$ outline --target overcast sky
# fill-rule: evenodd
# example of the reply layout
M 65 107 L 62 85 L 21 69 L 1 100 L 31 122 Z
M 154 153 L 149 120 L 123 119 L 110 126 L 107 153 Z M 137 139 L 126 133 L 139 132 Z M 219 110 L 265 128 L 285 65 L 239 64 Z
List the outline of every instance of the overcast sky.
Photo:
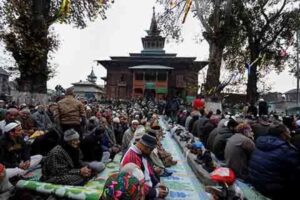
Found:
M 106 71 L 103 67 L 96 65 L 95 60 L 105 59 L 109 59 L 109 56 L 127 56 L 131 53 L 139 53 L 142 49 L 141 37 L 146 35 L 145 30 L 149 29 L 152 15 L 152 7 L 155 6 L 155 0 L 116 0 L 112 7 L 107 12 L 107 20 L 98 20 L 90 24 L 87 28 L 82 30 L 76 29 L 69 25 L 54 25 L 61 41 L 60 49 L 54 55 L 54 62 L 58 64 L 57 72 L 56 76 L 48 82 L 48 88 L 53 89 L 58 83 L 65 87 L 70 87 L 72 83 L 82 80 L 86 80 L 87 76 L 93 67 L 98 80 L 97 84 L 103 84 L 101 77 L 106 76 Z M 200 26 L 198 21 L 189 15 L 183 29 L 184 42 L 180 44 L 172 43 L 166 44 L 165 50 L 169 53 L 176 53 L 180 56 L 195 56 L 199 60 L 207 60 L 208 56 L 208 46 L 206 42 L 198 43 L 194 41 L 196 34 L 200 32 Z M 269 77 L 269 81 L 273 86 L 273 91 L 285 92 L 290 89 L 296 87 L 296 80 L 286 72 L 279 75 L 271 73 Z

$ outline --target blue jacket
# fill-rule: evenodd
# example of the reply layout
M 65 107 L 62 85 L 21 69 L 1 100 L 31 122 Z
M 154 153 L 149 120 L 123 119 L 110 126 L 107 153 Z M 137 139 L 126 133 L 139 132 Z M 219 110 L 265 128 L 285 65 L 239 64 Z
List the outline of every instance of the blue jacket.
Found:
M 278 137 L 270 136 L 262 136 L 257 139 L 256 144 L 256 148 L 252 154 L 249 164 L 249 177 L 250 181 L 255 188 L 259 191 L 265 195 L 274 199 L 288 199 L 286 195 L 292 195 L 292 193 L 296 191 L 294 186 L 298 185 L 299 179 L 299 166 L 300 168 L 299 152 L 285 141 Z

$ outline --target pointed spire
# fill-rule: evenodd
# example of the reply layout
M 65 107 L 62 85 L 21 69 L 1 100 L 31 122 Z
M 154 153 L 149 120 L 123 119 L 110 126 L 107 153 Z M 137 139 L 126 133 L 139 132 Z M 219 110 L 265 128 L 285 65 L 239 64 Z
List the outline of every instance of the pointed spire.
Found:
M 160 32 L 160 30 L 158 28 L 156 17 L 155 11 L 155 7 L 153 7 L 153 14 L 151 23 L 150 28 L 147 32 L 149 36 L 159 36 Z
M 155 7 L 153 7 L 153 14 L 151 22 L 150 29 L 146 31 L 148 35 L 142 38 L 143 48 L 142 53 L 146 54 L 148 53 L 163 54 L 166 52 L 164 51 L 165 37 L 160 36 L 160 31 L 158 27 L 157 20 L 156 21 Z
M 89 82 L 96 83 L 97 78 L 93 70 L 93 66 L 92 68 L 92 72 L 91 70 L 90 76 L 89 74 L 87 79 Z

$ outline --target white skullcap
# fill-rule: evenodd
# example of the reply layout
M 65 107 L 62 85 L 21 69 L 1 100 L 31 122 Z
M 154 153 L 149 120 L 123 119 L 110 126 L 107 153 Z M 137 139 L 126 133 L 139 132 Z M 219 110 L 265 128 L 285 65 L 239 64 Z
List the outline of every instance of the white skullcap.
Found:
M 131 124 L 135 124 L 133 123 L 139 124 L 139 121 L 137 120 L 132 120 Z
M 113 122 L 116 123 L 120 123 L 120 121 L 119 117 L 115 117 L 114 119 L 113 117 Z
M 4 133 L 7 133 L 14 129 L 21 124 L 17 123 L 18 122 L 10 122 L 12 123 L 8 123 L 4 128 Z

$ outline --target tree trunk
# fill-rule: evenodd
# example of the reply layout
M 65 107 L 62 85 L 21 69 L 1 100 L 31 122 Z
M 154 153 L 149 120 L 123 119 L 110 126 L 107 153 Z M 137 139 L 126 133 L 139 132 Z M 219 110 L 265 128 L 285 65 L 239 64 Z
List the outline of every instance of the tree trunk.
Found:
M 205 85 L 205 90 L 206 96 L 211 96 L 215 95 L 219 96 L 219 94 L 214 94 L 214 90 L 220 85 L 220 72 L 222 60 L 223 50 L 224 48 L 221 47 L 217 45 L 217 42 L 210 42 L 209 59 L 209 64 L 207 72 L 206 80 Z
M 40 0 L 32 0 L 32 17 L 30 34 L 34 41 L 32 41 L 30 51 L 21 49 L 20 50 L 23 54 L 28 56 L 23 56 L 21 62 L 18 62 L 21 75 L 20 79 L 18 81 L 18 90 L 22 92 L 39 93 L 47 93 L 48 68 L 47 63 L 49 49 L 48 38 L 48 26 L 45 19 L 44 12 L 49 6 L 50 1 Z
M 259 51 L 255 48 L 253 49 L 251 49 L 251 63 L 255 62 L 251 67 L 250 72 L 249 76 L 248 74 L 247 91 L 247 96 L 248 102 L 254 104 L 258 99 L 257 84 L 258 80 L 257 71 L 258 62 L 256 62 L 255 61 L 259 56 Z

